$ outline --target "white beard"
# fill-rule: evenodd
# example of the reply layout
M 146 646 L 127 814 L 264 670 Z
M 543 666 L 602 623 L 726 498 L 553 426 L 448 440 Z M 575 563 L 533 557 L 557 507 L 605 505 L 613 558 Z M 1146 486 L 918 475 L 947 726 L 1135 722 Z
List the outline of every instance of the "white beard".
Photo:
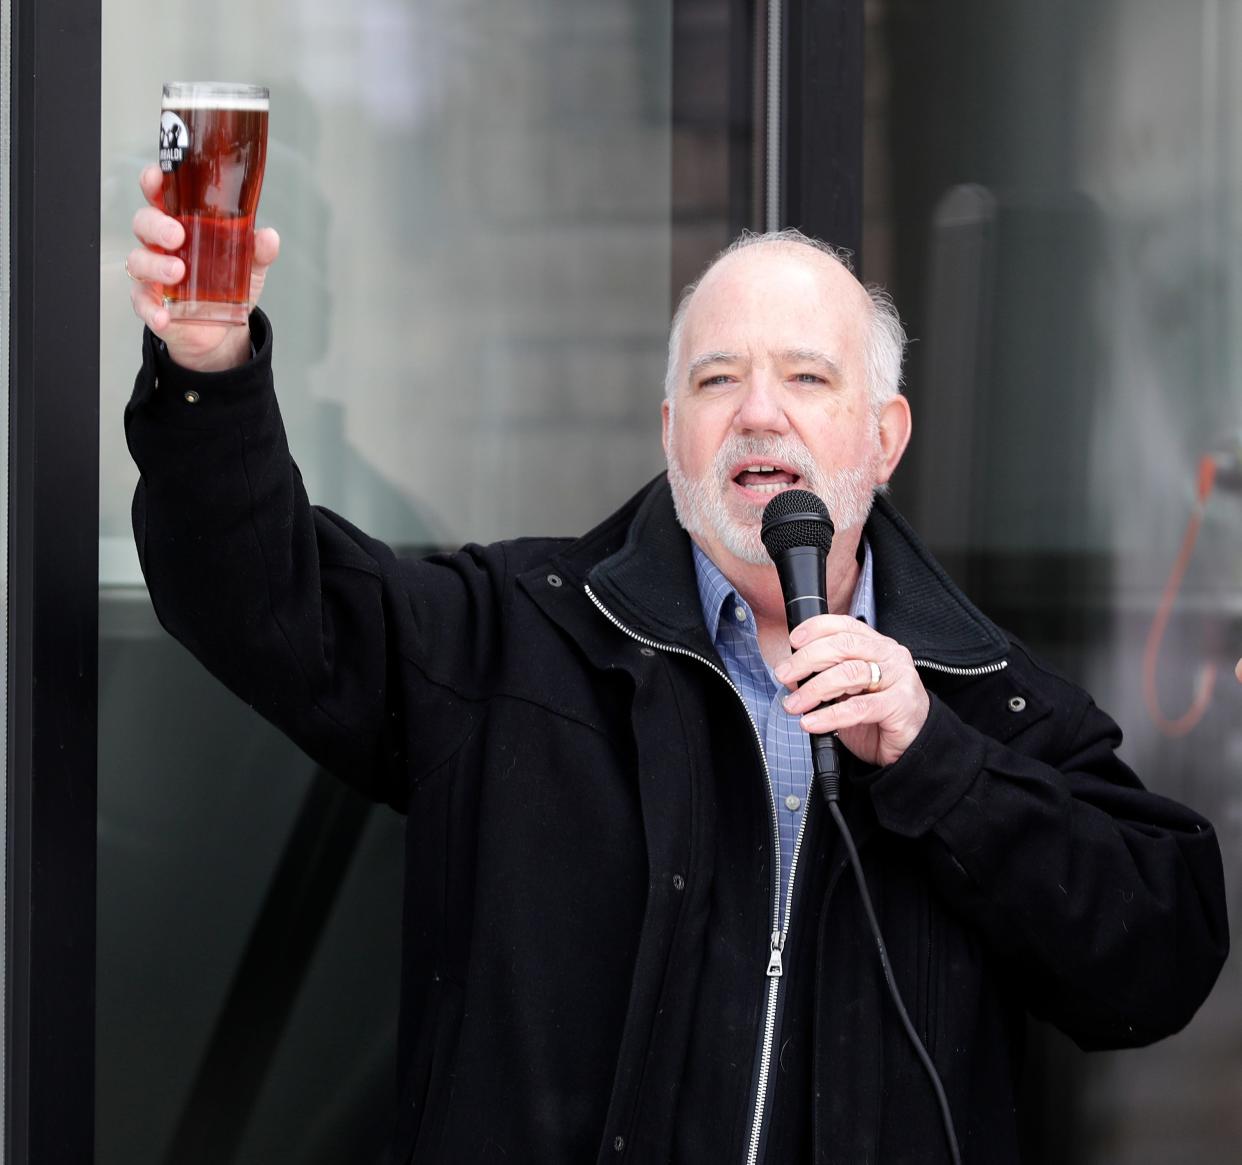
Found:
M 687 533 L 704 537 L 714 536 L 729 553 L 751 565 L 768 565 L 771 560 L 760 539 L 763 504 L 750 504 L 730 495 L 729 469 L 741 463 L 779 462 L 792 468 L 803 478 L 798 487 L 808 489 L 824 500 L 837 532 L 863 526 L 869 514 L 875 491 L 874 471 L 880 448 L 870 463 L 824 473 L 801 442 L 793 438 L 749 438 L 732 435 L 719 449 L 707 471 L 699 479 L 686 475 L 676 455 L 675 431 L 670 436 L 668 472 L 677 518 Z

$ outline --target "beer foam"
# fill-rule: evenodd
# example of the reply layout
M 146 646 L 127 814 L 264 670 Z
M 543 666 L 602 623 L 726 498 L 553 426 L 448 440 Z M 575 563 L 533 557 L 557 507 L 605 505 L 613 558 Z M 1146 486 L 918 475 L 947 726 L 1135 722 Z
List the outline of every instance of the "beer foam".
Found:
M 268 97 L 222 94 L 224 93 L 191 93 L 174 96 L 164 96 L 161 107 L 162 110 L 196 110 L 269 112 L 270 102 Z

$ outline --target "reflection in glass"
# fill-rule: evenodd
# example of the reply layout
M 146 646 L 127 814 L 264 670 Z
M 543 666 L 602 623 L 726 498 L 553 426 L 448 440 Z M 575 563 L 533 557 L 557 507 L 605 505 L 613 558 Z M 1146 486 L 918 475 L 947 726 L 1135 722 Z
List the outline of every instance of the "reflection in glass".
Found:
M 392 1099 L 400 897 L 400 820 L 352 801 L 211 679 L 156 627 L 140 580 L 128 522 L 134 474 L 119 427 L 140 347 L 123 272 L 140 167 L 155 158 L 161 82 L 221 76 L 270 86 L 270 145 L 259 223 L 279 228 L 283 247 L 263 302 L 275 325 L 275 369 L 287 431 L 311 496 L 389 542 L 417 546 L 586 530 L 661 467 L 659 424 L 671 259 L 670 1 L 382 0 L 142 5 L 123 0 L 105 7 L 103 65 L 101 560 L 97 1158 L 101 1165 L 137 1161 L 340 1162 L 379 1152 Z M 286 890 L 311 885 L 311 925 Z M 238 1077 L 239 1064 L 263 1066 L 256 1079 Z
M 894 486 L 899 501 L 985 608 L 1087 687 L 1126 729 L 1125 755 L 1151 788 L 1189 802 L 1215 822 L 1226 855 L 1242 844 L 1242 717 L 1231 669 L 1242 648 L 1242 473 L 1237 472 L 1242 413 L 1242 227 L 1239 215 L 1241 97 L 1233 64 L 1242 41 L 1242 6 L 1235 0 L 998 5 L 966 0 L 924 7 L 883 1 L 870 6 L 866 275 L 891 287 L 915 337 L 907 375 L 916 431 L 909 461 Z M 1035 1033 L 1028 1147 L 1032 1159 L 1068 1162 L 1226 1162 L 1236 1158 L 1234 1033 L 1242 1016 L 1242 988 L 1229 970 L 1187 1031 L 1147 1051 L 1086 1057 L 1040 1028 Z M 1199 466 L 1206 455 L 1222 466 L 1164 639 L 1155 683 L 1170 714 L 1186 709 L 1205 663 L 1221 670 L 1217 690 L 1191 731 L 1176 737 L 1151 716 L 1144 695 L 1144 647 L 1198 494 Z M 1242 870 L 1226 870 L 1236 927 Z

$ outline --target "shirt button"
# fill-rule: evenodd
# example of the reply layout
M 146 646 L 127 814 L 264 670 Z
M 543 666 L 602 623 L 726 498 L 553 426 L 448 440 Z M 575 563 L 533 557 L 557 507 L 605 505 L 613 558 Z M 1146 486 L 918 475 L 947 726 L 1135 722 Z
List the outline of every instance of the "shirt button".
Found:
M 734 614 L 738 622 L 745 622 L 747 615 L 745 608 L 739 605 L 735 607 Z
M 785 805 L 788 810 L 792 812 L 798 811 L 801 805 L 800 799 L 797 795 L 791 794 L 785 798 Z

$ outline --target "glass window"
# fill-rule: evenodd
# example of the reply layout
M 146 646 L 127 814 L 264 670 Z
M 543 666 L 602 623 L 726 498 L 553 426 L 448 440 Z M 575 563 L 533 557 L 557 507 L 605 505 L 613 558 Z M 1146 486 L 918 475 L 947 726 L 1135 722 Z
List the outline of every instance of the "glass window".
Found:
M 350 6 L 303 0 L 263 8 L 233 0 L 213 7 L 108 5 L 104 25 L 104 411 L 117 416 L 133 376 L 137 339 L 121 277 L 140 164 L 151 161 L 161 81 L 229 72 L 271 87 L 271 142 L 259 221 L 280 228 L 283 248 L 263 303 L 275 323 L 278 383 L 287 427 L 311 495 L 388 541 L 424 543 L 584 529 L 663 464 L 655 435 L 669 301 L 670 156 L 669 4 L 365 0 Z M 102 525 L 109 581 L 136 581 L 125 486 L 135 476 L 117 426 L 105 426 Z
M 276 376 L 288 434 L 311 496 L 378 536 L 406 547 L 585 530 L 662 467 L 659 426 L 671 262 L 671 0 L 512 0 L 381 0 L 147 5 L 115 0 L 103 9 L 101 561 L 97 1161 L 136 1161 L 342 1161 L 378 1154 L 391 1101 L 400 927 L 400 821 L 361 806 L 225 692 L 157 628 L 141 584 L 128 521 L 135 475 L 119 424 L 140 351 L 123 271 L 141 166 L 155 159 L 161 82 L 222 77 L 271 87 L 269 162 L 258 219 L 281 230 L 283 248 L 263 301 L 274 323 Z M 308 905 L 290 913 L 292 884 L 317 887 Z M 294 918 L 293 958 L 272 939 Z M 695 223 L 710 252 L 724 234 Z
M 986 609 L 1086 686 L 1127 732 L 1123 753 L 1150 787 L 1190 803 L 1214 821 L 1227 855 L 1242 842 L 1240 693 L 1232 672 L 1242 648 L 1242 221 L 1240 214 L 1242 96 L 1233 62 L 1242 43 L 1242 9 L 1235 0 L 996 4 L 958 0 L 930 7 L 882 1 L 869 6 L 865 273 L 891 287 L 914 336 L 907 375 L 916 437 L 894 495 Z M 1032 1160 L 1225 1162 L 1236 1156 L 1232 1097 L 1205 1082 L 1227 1078 L 1242 989 L 1229 970 L 1187 1030 L 1144 1052 L 1086 1057 L 1044 1032 L 1036 1044 L 1031 1136 Z M 1193 516 L 1201 505 L 1204 519 L 1173 607 L 1162 596 Z M 1226 871 L 1236 927 L 1242 876 L 1236 862 Z M 1197 686 L 1208 669 L 1217 679 L 1210 696 Z M 1159 650 L 1153 631 L 1172 610 Z M 1216 473 L 1205 498 L 1205 457 Z

